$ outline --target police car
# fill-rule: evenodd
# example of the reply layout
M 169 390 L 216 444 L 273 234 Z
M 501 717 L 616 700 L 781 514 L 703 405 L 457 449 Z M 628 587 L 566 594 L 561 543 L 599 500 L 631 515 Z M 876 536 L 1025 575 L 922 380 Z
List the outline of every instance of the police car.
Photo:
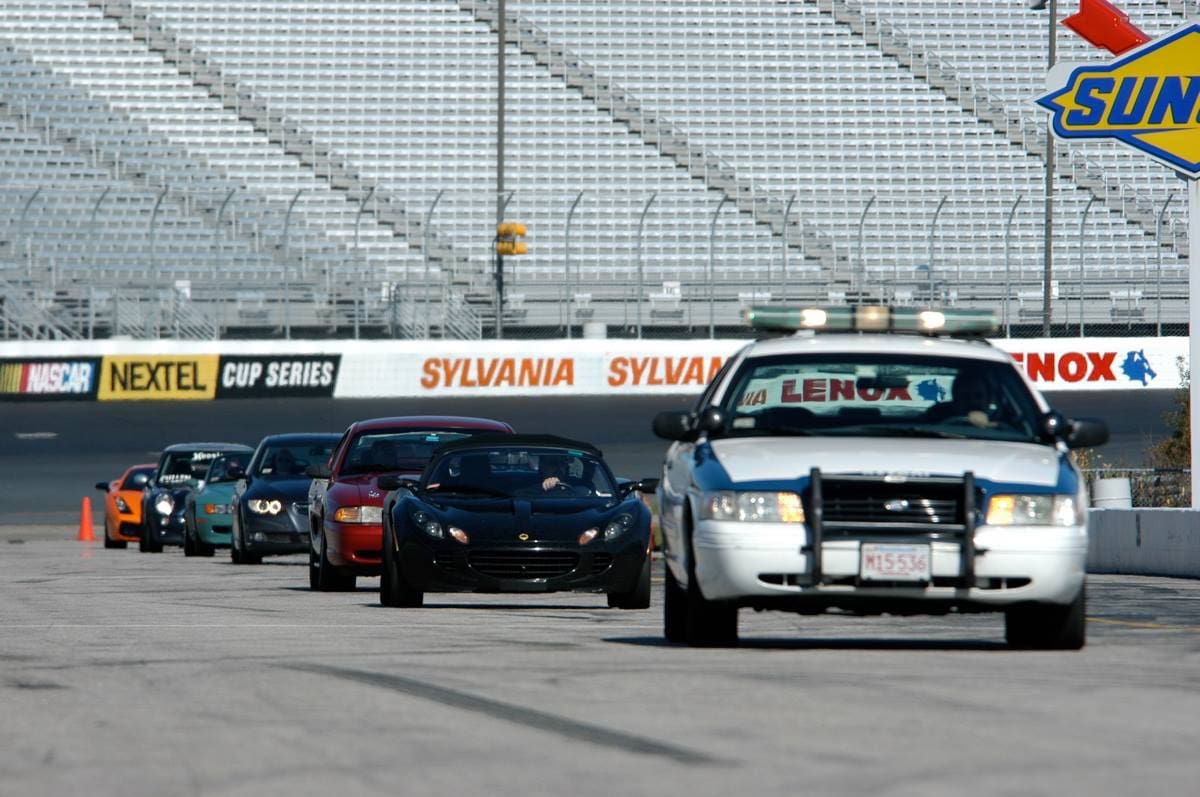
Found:
M 690 411 L 660 413 L 653 422 L 656 435 L 674 441 L 666 455 L 658 493 L 665 562 L 664 629 L 668 641 L 699 645 L 736 645 L 739 608 L 776 609 L 812 614 L 835 610 L 864 614 L 942 614 L 954 612 L 1004 612 L 1007 643 L 1017 648 L 1078 649 L 1085 644 L 1086 486 L 1068 451 L 1104 443 L 1108 428 L 1098 419 L 1068 420 L 1051 408 L 1006 355 L 983 338 L 996 328 L 991 312 L 843 306 L 794 309 L 755 308 L 747 314 L 755 328 L 780 335 L 750 344 L 729 359 Z

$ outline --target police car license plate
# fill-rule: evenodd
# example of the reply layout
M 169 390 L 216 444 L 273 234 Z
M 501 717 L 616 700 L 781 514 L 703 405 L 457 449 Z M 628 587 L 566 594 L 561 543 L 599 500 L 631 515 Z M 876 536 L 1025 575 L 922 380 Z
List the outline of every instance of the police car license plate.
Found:
M 860 549 L 860 578 L 864 581 L 900 581 L 929 582 L 931 578 L 930 549 L 929 545 L 909 544 L 896 544 L 862 543 Z

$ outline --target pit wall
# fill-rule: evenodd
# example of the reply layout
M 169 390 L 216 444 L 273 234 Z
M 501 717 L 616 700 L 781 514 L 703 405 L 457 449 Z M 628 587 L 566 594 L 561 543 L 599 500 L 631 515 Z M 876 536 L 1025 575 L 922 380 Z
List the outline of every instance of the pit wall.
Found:
M 625 395 L 698 393 L 728 357 L 748 343 L 744 340 L 665 340 L 589 339 L 581 340 L 423 341 L 242 341 L 9 341 L 0 343 L 0 400 L 57 398 L 87 400 L 198 400 L 277 396 L 315 396 L 347 398 L 545 395 Z M 1186 338 L 996 339 L 992 344 L 1010 353 L 1035 388 L 1055 391 L 1146 390 L 1173 389 L 1180 387 L 1179 361 L 1186 365 L 1188 342 Z
M 1089 547 L 1087 567 L 1089 573 L 1099 573 L 1198 578 L 1200 574 L 1200 512 L 1190 509 L 1094 509 L 1089 512 Z

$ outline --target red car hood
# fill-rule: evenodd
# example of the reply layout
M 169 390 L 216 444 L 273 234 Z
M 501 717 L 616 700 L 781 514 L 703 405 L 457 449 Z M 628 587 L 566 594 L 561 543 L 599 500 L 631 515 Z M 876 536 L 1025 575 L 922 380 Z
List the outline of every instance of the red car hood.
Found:
M 340 506 L 382 506 L 387 491 L 379 489 L 376 483 L 378 476 L 384 474 L 365 474 L 347 477 L 338 480 L 331 485 L 327 494 L 326 503 L 331 503 Z M 394 475 L 404 478 L 418 479 L 420 473 L 401 472 Z

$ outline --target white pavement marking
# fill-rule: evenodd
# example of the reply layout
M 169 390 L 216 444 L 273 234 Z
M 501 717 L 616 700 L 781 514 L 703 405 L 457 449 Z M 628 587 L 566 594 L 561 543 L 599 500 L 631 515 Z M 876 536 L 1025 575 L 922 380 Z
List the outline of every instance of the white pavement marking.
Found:
M 43 431 L 37 432 L 18 432 L 13 434 L 17 439 L 24 440 L 46 440 L 55 439 L 59 436 L 57 432 Z

